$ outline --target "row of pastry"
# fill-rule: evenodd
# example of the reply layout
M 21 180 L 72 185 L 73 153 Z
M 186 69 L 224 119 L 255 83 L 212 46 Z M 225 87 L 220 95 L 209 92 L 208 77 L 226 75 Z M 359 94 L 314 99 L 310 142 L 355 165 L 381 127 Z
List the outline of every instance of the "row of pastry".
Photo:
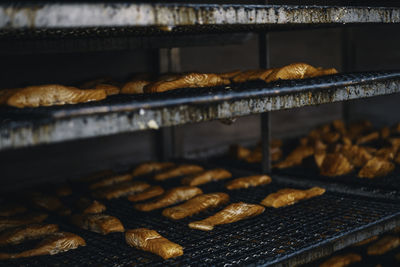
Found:
M 272 161 L 280 161 L 272 165 L 275 169 L 284 169 L 302 165 L 307 158 L 313 158 L 314 164 L 319 170 L 321 175 L 332 177 L 344 175 L 348 174 L 358 169 L 357 177 L 370 179 L 389 175 L 395 168 L 395 163 L 400 164 L 400 123 L 390 127 L 374 128 L 370 121 L 364 121 L 352 123 L 347 125 L 341 120 L 336 120 L 331 123 L 320 126 L 312 130 L 305 136 L 299 139 L 299 144 L 281 161 L 282 152 L 281 147 L 283 142 L 277 141 L 271 142 L 271 157 Z M 238 145 L 233 145 L 230 152 L 235 158 L 249 162 L 261 162 L 262 154 L 259 145 L 253 151 Z
M 54 84 L 31 86 L 22 88 L 4 89 L 0 90 L 0 105 L 7 105 L 20 108 L 83 103 L 87 102 L 103 100 L 109 96 L 117 94 L 129 94 L 158 93 L 181 88 L 188 88 L 211 87 L 256 80 L 262 80 L 269 82 L 280 80 L 309 78 L 324 75 L 334 74 L 338 72 L 334 69 L 328 69 L 316 68 L 310 65 L 303 63 L 294 63 L 283 67 L 268 69 L 262 69 L 243 71 L 234 71 L 226 73 L 198 73 L 198 72 L 174 74 L 167 74 L 155 77 L 149 74 L 138 74 L 133 77 L 126 83 L 119 83 L 105 79 L 101 79 L 87 82 L 78 87 L 66 86 L 58 84 Z
M 90 181 L 88 187 L 92 190 L 94 198 L 103 198 L 107 199 L 124 197 L 133 202 L 143 202 L 133 205 L 135 209 L 143 212 L 147 212 L 163 208 L 161 214 L 169 219 L 178 220 L 226 205 L 230 199 L 229 194 L 222 192 L 204 193 L 198 186 L 211 182 L 228 179 L 233 176 L 229 171 L 220 168 L 207 170 L 198 165 L 188 164 L 177 165 L 170 162 L 149 162 L 138 165 L 131 173 L 121 175 L 107 176 L 103 178 Z M 294 204 L 299 201 L 321 195 L 326 191 L 321 188 L 315 187 L 307 190 L 287 188 L 282 189 L 265 197 L 260 204 L 238 202 L 229 204 L 221 210 L 203 220 L 190 222 L 188 226 L 193 229 L 208 231 L 213 230 L 215 226 L 232 223 L 253 217 L 263 213 L 266 207 L 278 208 Z M 179 256 L 183 254 L 183 249 L 180 245 L 169 242 L 162 237 L 164 242 L 147 242 L 152 238 L 148 236 L 159 236 L 158 232 L 148 229 L 142 228 L 127 230 L 126 237 L 127 243 L 140 249 L 152 252 L 166 258 Z M 228 190 L 242 189 L 269 184 L 272 179 L 266 175 L 254 175 L 252 176 L 236 178 L 228 182 L 225 186 Z M 159 183 L 169 179 L 181 178 L 182 185 L 165 191 L 160 184 L 152 185 L 142 181 L 134 181 L 136 176 L 144 176 L 148 179 Z

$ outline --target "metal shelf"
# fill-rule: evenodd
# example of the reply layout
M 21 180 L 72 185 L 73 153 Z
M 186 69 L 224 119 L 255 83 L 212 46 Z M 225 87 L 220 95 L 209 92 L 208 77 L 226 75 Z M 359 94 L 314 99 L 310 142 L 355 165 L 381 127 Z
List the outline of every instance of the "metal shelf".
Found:
M 329 103 L 396 93 L 400 92 L 400 71 L 391 72 L 377 72 L 346 74 L 341 74 L 301 80 L 283 81 L 268 84 L 262 81 L 236 84 L 211 88 L 190 88 L 171 91 L 157 94 L 125 95 L 112 96 L 103 101 L 82 104 L 47 107 L 18 109 L 11 107 L 0 107 L 0 150 L 66 141 L 71 140 L 158 128 L 219 119 L 225 119 L 270 111 L 280 110 Z
M 6 4 L 0 4 L 0 29 L 5 30 L 32 29 L 88 28 L 99 27 L 141 27 L 156 26 L 163 31 L 172 32 L 175 27 L 220 26 L 259 26 L 300 25 L 304 24 L 315 25 L 332 25 L 374 23 L 400 23 L 400 8 L 376 7 L 343 7 L 309 6 L 263 5 L 226 5 L 204 4 L 173 4 L 131 3 L 59 3 L 46 2 L 39 4 L 30 3 Z

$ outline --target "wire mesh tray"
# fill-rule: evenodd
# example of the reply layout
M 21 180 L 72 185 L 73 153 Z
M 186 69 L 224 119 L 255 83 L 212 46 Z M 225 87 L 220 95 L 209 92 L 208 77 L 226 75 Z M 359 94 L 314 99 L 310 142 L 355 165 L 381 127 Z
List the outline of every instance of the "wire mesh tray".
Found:
M 400 222 L 400 202 L 341 194 L 327 191 L 323 196 L 303 201 L 291 206 L 278 209 L 267 208 L 264 213 L 256 217 L 231 224 L 218 226 L 213 231 L 205 232 L 188 228 L 188 222 L 207 217 L 216 211 L 203 212 L 188 219 L 173 221 L 161 216 L 161 210 L 149 212 L 139 212 L 133 209 L 133 204 L 124 199 L 104 201 L 107 207 L 106 213 L 118 217 L 127 229 L 141 227 L 154 229 L 167 238 L 183 246 L 185 251 L 183 256 L 165 261 L 158 256 L 129 247 L 124 241 L 123 234 L 119 233 L 104 236 L 76 228 L 57 218 L 52 218 L 53 221 L 60 224 L 61 229 L 79 234 L 86 240 L 88 246 L 53 256 L 41 256 L 28 259 L 19 259 L 0 262 L 1 266 L 42 266 L 46 265 L 67 266 L 86 266 L 90 265 L 101 266 L 124 266 L 128 265 L 143 266 L 158 266 L 175 265 L 193 266 L 266 265 L 285 262 L 296 263 L 304 263 L 322 256 L 347 244 L 356 242 L 368 237 L 376 231 L 380 232 L 392 228 Z M 227 192 L 231 197 L 230 202 L 244 201 L 250 203 L 259 203 L 267 194 L 291 185 L 277 182 L 274 175 L 270 185 L 249 189 L 229 191 L 224 189 L 224 182 L 215 182 L 201 186 L 204 192 Z M 166 189 L 179 185 L 180 179 L 173 179 L 162 184 Z M 244 172 L 234 172 L 233 177 L 243 176 Z M 325 247 L 325 254 L 317 249 L 320 247 Z M 82 193 L 82 185 L 75 192 Z M 74 196 L 64 200 L 68 202 L 75 198 Z

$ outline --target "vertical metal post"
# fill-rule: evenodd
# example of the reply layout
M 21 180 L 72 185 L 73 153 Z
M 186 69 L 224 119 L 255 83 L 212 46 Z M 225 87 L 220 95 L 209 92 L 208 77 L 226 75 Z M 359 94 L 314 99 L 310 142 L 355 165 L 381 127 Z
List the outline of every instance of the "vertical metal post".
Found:
M 262 170 L 265 173 L 269 173 L 271 170 L 270 146 L 271 135 L 271 131 L 270 112 L 266 112 L 261 114 L 261 121 L 260 119 L 261 127 L 262 153 L 263 156 L 261 164 Z M 259 67 L 264 69 L 270 67 L 269 49 L 269 33 L 260 33 L 258 37 L 259 39 Z M 264 0 L 258 2 L 261 4 L 266 4 L 269 2 Z
M 342 63 L 342 72 L 345 72 L 354 71 L 355 57 L 354 38 L 353 40 L 351 29 L 347 28 L 343 28 L 342 31 L 342 43 L 341 47 Z M 350 121 L 351 111 L 351 102 L 345 100 L 342 104 L 342 117 L 347 126 L 348 125 Z
M 164 127 L 157 131 L 156 136 L 156 143 L 157 155 L 160 160 L 165 160 L 169 159 L 173 157 L 177 157 L 181 156 L 182 147 L 180 142 L 176 141 L 181 139 L 177 137 L 177 132 L 175 127 Z M 181 72 L 180 59 L 180 53 L 179 48 L 169 48 L 165 49 L 158 49 L 158 74 L 174 72 Z

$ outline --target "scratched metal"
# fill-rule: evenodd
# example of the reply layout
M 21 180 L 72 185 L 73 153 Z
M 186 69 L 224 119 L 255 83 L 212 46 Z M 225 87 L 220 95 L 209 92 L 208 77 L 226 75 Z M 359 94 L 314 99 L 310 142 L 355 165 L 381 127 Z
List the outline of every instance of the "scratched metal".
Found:
M 359 75 L 347 74 L 294 81 L 283 81 L 271 84 L 261 82 L 245 85 L 241 84 L 231 85 L 231 90 L 224 87 L 214 88 L 183 89 L 160 94 L 129 96 L 116 96 L 107 101 L 65 106 L 36 108 L 31 109 L 1 108 L 0 127 L 0 150 L 93 137 L 165 127 L 219 119 L 225 119 L 270 111 L 280 110 L 356 99 L 396 93 L 400 93 L 400 72 L 385 72 L 379 76 L 375 72 L 368 77 L 363 73 L 356 83 L 356 79 Z M 345 77 L 350 79 L 341 83 L 337 82 Z M 240 87 L 235 92 L 235 86 Z
M 202 4 L 165 4 L 127 3 L 123 4 L 75 3 L 54 3 L 48 2 L 44 4 L 0 4 L 0 29 L 39 28 L 103 27 L 122 26 L 157 26 L 166 31 L 170 31 L 177 26 L 202 25 L 269 25 L 292 24 L 343 24 L 366 23 L 400 23 L 400 8 L 358 7 L 332 7 L 310 6 L 285 6 L 263 5 L 224 5 Z

